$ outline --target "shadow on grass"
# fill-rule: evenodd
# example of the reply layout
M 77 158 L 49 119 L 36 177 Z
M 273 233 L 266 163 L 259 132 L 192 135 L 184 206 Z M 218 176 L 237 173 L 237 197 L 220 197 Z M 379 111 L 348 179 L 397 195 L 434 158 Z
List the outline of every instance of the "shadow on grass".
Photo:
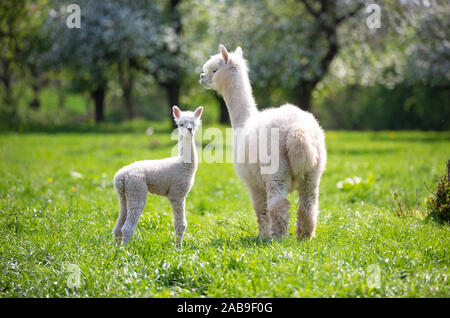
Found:
M 261 239 L 256 236 L 244 236 L 246 237 L 232 238 L 231 238 L 226 241 L 221 240 L 219 239 L 215 239 L 209 243 L 212 246 L 222 246 L 225 244 L 232 244 L 244 247 L 256 247 L 254 246 L 263 247 L 268 246 L 273 244 L 275 242 L 271 239 Z
M 269 239 L 262 240 L 255 236 L 244 236 L 240 237 L 222 237 L 213 239 L 207 242 L 201 242 L 191 241 L 183 243 L 183 250 L 195 250 L 209 248 L 232 248 L 241 247 L 245 248 L 264 247 L 272 246 L 276 241 Z
M 403 135 L 401 132 L 399 134 L 395 133 L 389 134 L 380 133 L 378 134 L 374 134 L 370 136 L 370 140 L 377 141 L 387 141 L 397 143 L 405 143 L 403 142 L 412 143 L 429 143 L 450 141 L 450 132 L 412 132 L 408 135 L 406 131 Z
M 140 119 L 127 121 L 117 123 L 113 122 L 105 122 L 98 124 L 92 123 L 70 124 L 56 124 L 22 123 L 15 123 L 5 127 L 0 125 L 0 134 L 9 134 L 13 133 L 28 134 L 38 133 L 47 134 L 72 133 L 77 134 L 104 134 L 127 133 L 141 133 L 145 134 L 148 128 L 151 128 L 154 134 L 165 133 L 170 133 L 173 129 L 168 121 L 160 122 L 153 122 Z
M 351 155 L 349 156 L 358 155 L 387 155 L 396 153 L 400 151 L 400 149 L 396 148 L 392 148 L 370 149 L 360 149 L 354 148 L 356 149 L 335 148 L 332 148 L 327 150 L 328 154 L 339 155 Z

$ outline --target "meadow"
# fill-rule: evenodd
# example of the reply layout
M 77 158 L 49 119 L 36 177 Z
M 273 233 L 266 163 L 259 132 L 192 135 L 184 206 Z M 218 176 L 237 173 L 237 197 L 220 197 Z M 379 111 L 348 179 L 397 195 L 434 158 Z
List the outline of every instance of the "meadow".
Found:
M 450 297 L 450 227 L 427 217 L 425 201 L 438 180 L 445 172 L 445 163 L 450 157 L 450 132 L 327 132 L 328 164 L 321 183 L 320 208 L 316 238 L 310 241 L 297 242 L 294 236 L 297 193 L 290 194 L 291 208 L 290 236 L 282 240 L 264 241 L 257 240 L 257 223 L 246 188 L 236 177 L 232 164 L 200 163 L 195 184 L 187 199 L 187 227 L 182 250 L 176 249 L 170 206 L 165 198 L 149 196 L 132 245 L 116 247 L 112 240 L 112 230 L 118 214 L 118 200 L 112 184 L 114 174 L 119 168 L 136 160 L 168 157 L 175 143 L 167 129 L 157 127 L 153 135 L 147 136 L 144 130 L 123 132 L 106 131 L 54 133 L 2 133 L 0 140 L 0 297 Z M 401 213 L 393 197 L 395 192 L 403 208 Z M 74 274 L 80 281 L 73 281 Z

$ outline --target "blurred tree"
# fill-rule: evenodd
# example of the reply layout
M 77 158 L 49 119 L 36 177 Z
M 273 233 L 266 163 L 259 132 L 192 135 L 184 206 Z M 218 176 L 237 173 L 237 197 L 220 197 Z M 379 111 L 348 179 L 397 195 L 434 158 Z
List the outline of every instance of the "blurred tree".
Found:
M 56 70 L 66 70 L 66 72 L 71 78 L 70 83 L 71 89 L 80 92 L 87 92 L 91 97 L 94 102 L 95 108 L 95 118 L 96 122 L 101 122 L 104 118 L 104 103 L 107 86 L 110 75 L 111 64 L 107 54 L 110 43 L 106 42 L 104 36 L 105 32 L 104 28 L 109 21 L 105 16 L 100 3 L 97 8 L 94 2 L 88 1 L 82 1 L 80 4 L 82 14 L 81 23 L 81 28 L 68 28 L 66 21 L 68 14 L 66 11 L 66 2 L 52 1 L 53 8 L 50 9 L 49 18 L 45 26 L 51 34 L 51 38 L 53 45 L 47 55 L 46 63 Z
M 162 2 L 161 23 L 162 27 L 160 37 L 157 42 L 153 43 L 156 53 L 149 60 L 148 68 L 160 86 L 166 90 L 168 101 L 168 112 L 173 128 L 175 124 L 172 114 L 172 105 L 179 105 L 181 87 L 185 74 L 188 55 L 185 52 L 185 46 L 182 39 L 183 33 L 183 26 L 181 4 L 182 0 L 168 0 Z
M 135 118 L 137 114 L 133 93 L 136 75 L 140 72 L 152 74 L 156 80 L 167 92 L 170 109 L 172 105 L 179 103 L 180 88 L 183 79 L 185 59 L 182 53 L 181 38 L 182 25 L 178 5 L 180 1 L 153 1 L 149 0 L 128 2 L 124 0 L 108 1 L 100 1 L 84 0 L 78 2 L 81 8 L 81 29 L 70 29 L 65 26 L 65 9 L 59 5 L 61 13 L 53 12 L 54 18 L 51 24 L 54 36 L 54 43 L 52 53 L 55 64 L 59 63 L 60 67 L 70 67 L 74 78 L 80 90 L 87 90 L 91 95 L 96 105 L 96 121 L 103 121 L 103 114 L 104 102 L 108 81 L 114 78 L 112 74 L 115 70 L 118 75 L 118 81 L 122 89 L 123 100 L 128 118 Z M 54 27 L 56 20 L 58 27 Z
M 50 55 L 50 61 L 61 68 L 70 68 L 73 79 L 72 87 L 79 91 L 88 91 L 95 104 L 95 118 L 98 123 L 104 120 L 104 103 L 109 80 L 113 79 L 113 71 L 117 70 L 126 112 L 128 118 L 135 118 L 137 114 L 132 94 L 135 73 L 141 63 L 147 62 L 147 56 L 152 56 L 153 49 L 152 45 L 158 38 L 154 6 L 152 1 L 146 1 L 129 3 L 125 1 L 96 1 L 84 0 L 78 2 L 81 9 L 81 29 L 75 28 L 71 29 L 66 26 L 66 7 L 59 2 L 55 3 L 57 10 L 53 9 L 51 13 L 52 17 L 49 21 L 48 27 L 53 31 L 53 45 Z
M 423 3 L 410 8 L 409 16 L 414 15 L 414 17 L 408 17 L 407 21 L 411 21 L 414 32 L 414 38 L 410 41 L 406 51 L 406 60 L 403 78 L 411 82 L 449 89 L 450 87 L 450 2 L 443 0 L 433 0 L 430 2 L 423 1 Z
M 338 54 L 340 47 L 338 36 L 338 29 L 340 25 L 358 13 L 363 6 L 363 2 L 353 1 L 356 4 L 347 4 L 345 0 L 340 2 L 333 0 L 317 0 L 313 1 L 307 0 L 300 0 L 304 5 L 306 11 L 312 19 L 311 28 L 307 29 L 308 34 L 306 43 L 302 43 L 308 48 L 309 54 L 309 60 L 306 64 L 301 66 L 300 72 L 310 69 L 314 71 L 308 76 L 299 77 L 295 84 L 295 97 L 299 106 L 306 110 L 310 110 L 312 93 L 316 86 L 323 78 L 326 74 L 334 57 Z
M 370 29 L 356 20 L 352 20 L 342 26 L 340 32 L 349 36 L 342 36 L 340 55 L 335 59 L 337 63 L 332 73 L 333 77 L 337 77 L 343 84 L 355 84 L 370 85 L 381 84 L 391 87 L 402 82 L 433 85 L 450 81 L 450 46 L 449 42 L 450 34 L 450 4 L 447 0 L 405 1 L 386 0 L 380 3 L 381 11 L 381 29 Z
M 47 85 L 49 81 L 49 77 L 45 69 L 49 68 L 45 64 L 45 55 L 51 47 L 50 38 L 48 32 L 42 27 L 46 20 L 47 16 L 47 0 L 43 0 L 41 1 L 33 1 L 28 12 L 27 22 L 29 26 L 29 31 L 23 43 L 23 49 L 18 55 L 20 62 L 26 73 L 28 73 L 28 81 L 33 93 L 33 97 L 29 105 L 30 108 L 37 109 L 40 107 L 40 103 L 39 94 L 43 86 Z
M 39 73 L 37 63 L 30 62 L 36 55 L 35 53 L 43 49 L 45 44 L 39 32 L 39 27 L 42 22 L 40 18 L 40 13 L 46 1 L 39 1 L 19 0 L 17 1 L 0 1 L 0 79 L 3 89 L 3 111 L 7 117 L 14 118 L 17 112 L 17 104 L 13 95 L 13 87 L 15 80 L 18 76 L 24 78 L 28 67 L 31 71 L 32 79 L 38 77 Z M 31 105 L 39 106 L 39 102 L 37 98 L 37 94 L 39 87 L 38 82 L 33 87 L 35 93 L 34 104 Z
M 16 111 L 14 106 L 12 90 L 14 71 L 17 53 L 21 49 L 20 44 L 20 40 L 23 35 L 21 34 L 20 25 L 27 9 L 26 6 L 26 1 L 22 0 L 23 1 L 4 1 L 0 2 L 0 44 L 1 60 L 0 79 L 4 90 L 3 97 L 3 103 L 5 115 L 14 115 Z
M 207 18 L 198 19 L 209 19 L 210 27 L 215 35 L 215 46 L 221 42 L 231 48 L 239 45 L 243 47 L 244 55 L 251 56 L 249 59 L 252 82 L 256 89 L 267 89 L 267 87 L 282 87 L 299 107 L 309 111 L 311 107 L 311 95 L 316 86 L 326 75 L 331 63 L 340 50 L 339 37 L 338 31 L 341 26 L 356 15 L 363 6 L 364 1 L 304 0 L 291 0 L 282 2 L 271 0 L 262 1 L 229 1 L 217 3 L 211 2 Z M 197 10 L 201 10 L 202 3 L 197 3 Z
M 223 97 L 219 95 L 216 91 L 214 91 L 214 95 L 217 100 L 219 103 L 219 122 L 225 124 L 230 124 L 230 118 L 228 114 L 228 110 L 226 104 L 226 103 Z
M 351 20 L 341 28 L 340 32 L 346 34 L 341 43 L 342 48 L 328 77 L 323 82 L 323 88 L 316 91 L 324 97 L 318 104 L 320 116 L 326 126 L 334 128 L 357 129 L 428 129 L 443 130 L 449 128 L 450 100 L 450 3 L 445 0 L 413 1 L 401 1 L 387 0 L 381 3 L 381 29 L 371 29 L 355 20 Z

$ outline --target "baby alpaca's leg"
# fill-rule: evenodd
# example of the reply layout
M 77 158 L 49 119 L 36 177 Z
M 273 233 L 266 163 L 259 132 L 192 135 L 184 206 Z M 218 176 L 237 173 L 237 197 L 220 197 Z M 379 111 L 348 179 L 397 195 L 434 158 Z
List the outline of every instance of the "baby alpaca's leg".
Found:
M 122 230 L 121 232 L 122 227 L 125 222 L 127 215 L 127 211 L 125 194 L 118 193 L 119 199 L 120 208 L 119 212 L 119 216 L 113 231 L 115 242 L 119 244 L 122 239 Z
M 125 244 L 129 243 L 132 239 L 138 222 L 141 214 L 145 206 L 147 197 L 147 187 L 145 183 L 134 183 L 126 189 L 126 209 L 127 211 L 126 220 L 121 230 L 123 239 L 122 240 Z
M 185 230 L 187 226 L 187 222 L 185 216 L 185 198 L 173 197 L 168 197 L 169 200 L 171 204 L 173 212 L 173 223 L 175 231 L 176 236 L 176 240 L 178 247 L 182 247 L 182 241 Z

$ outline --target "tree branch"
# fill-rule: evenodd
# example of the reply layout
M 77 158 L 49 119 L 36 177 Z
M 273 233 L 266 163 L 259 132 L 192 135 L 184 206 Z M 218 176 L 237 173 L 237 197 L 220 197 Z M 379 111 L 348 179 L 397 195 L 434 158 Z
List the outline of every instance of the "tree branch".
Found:
M 363 8 L 363 3 L 359 3 L 354 9 L 345 14 L 340 17 L 337 17 L 335 21 L 336 25 L 338 25 L 345 20 L 354 16 L 359 10 Z
M 312 15 L 317 18 L 320 18 L 320 12 L 314 9 L 308 1 L 309 0 L 300 0 L 304 5 L 309 13 Z

